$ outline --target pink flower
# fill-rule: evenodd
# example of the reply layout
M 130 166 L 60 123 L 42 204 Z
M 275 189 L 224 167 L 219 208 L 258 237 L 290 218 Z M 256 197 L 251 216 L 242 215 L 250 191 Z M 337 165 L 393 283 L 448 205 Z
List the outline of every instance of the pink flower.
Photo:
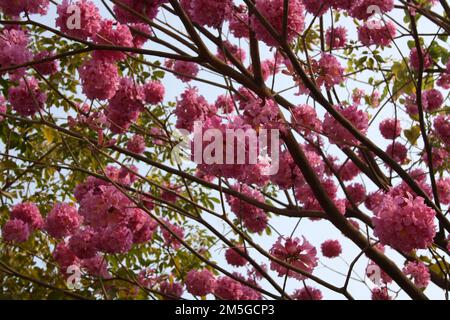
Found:
M 448 115 L 438 115 L 434 120 L 434 130 L 437 136 L 441 139 L 444 144 L 449 145 L 450 145 L 450 116 Z
M 61 270 L 64 274 L 67 272 L 67 268 L 74 265 L 79 265 L 80 261 L 75 255 L 67 246 L 64 242 L 59 242 L 56 246 L 53 252 L 53 257 L 59 266 Z
M 178 60 L 174 63 L 173 69 L 175 77 L 179 79 L 184 82 L 189 82 L 194 79 L 193 78 L 197 77 L 197 75 L 199 71 L 199 67 L 197 63 L 193 62 Z
M 120 0 L 120 2 L 123 6 L 127 7 L 150 20 L 152 20 L 157 16 L 159 7 L 163 4 L 169 1 L 165 0 L 147 0 L 144 2 L 140 0 Z M 138 23 L 142 22 L 142 18 L 132 12 L 128 11 L 123 7 L 115 3 L 113 10 L 116 15 L 118 21 L 122 23 Z
M 59 65 L 58 60 L 54 59 L 53 60 L 35 65 L 36 70 L 43 75 L 52 75 L 58 72 Z M 34 56 L 34 60 L 39 60 L 47 58 L 51 58 L 54 54 L 46 50 L 40 52 Z
M 394 139 L 400 136 L 402 131 L 400 121 L 393 118 L 389 118 L 384 120 L 380 123 L 379 128 L 380 131 L 382 136 L 386 139 Z
M 147 24 L 140 22 L 142 23 L 137 23 L 131 24 L 129 25 L 131 33 L 132 33 L 133 37 L 133 41 L 134 47 L 138 48 L 142 48 L 144 45 L 149 39 L 153 34 L 152 30 L 150 28 Z
M 369 18 L 373 13 L 370 9 L 371 6 L 377 6 L 382 14 L 391 11 L 394 7 L 394 0 L 356 0 L 351 3 L 351 7 L 349 9 L 349 15 L 353 17 L 361 20 L 365 20 Z
M 445 177 L 440 179 L 437 181 L 437 186 L 440 203 L 448 205 L 450 204 L 450 179 L 449 177 Z
M 12 219 L 7 221 L 4 225 L 2 229 L 2 236 L 4 240 L 4 241 L 17 242 L 23 242 L 27 241 L 30 235 L 30 230 L 27 223 L 23 222 L 22 220 L 16 219 Z
M 234 37 L 239 38 L 249 38 L 249 17 L 247 11 L 247 7 L 242 4 L 238 6 L 235 6 L 232 10 L 231 16 L 229 22 L 229 28 Z
M 131 78 L 126 77 L 120 80 L 119 87 L 114 96 L 110 99 L 109 104 L 105 112 L 112 132 L 115 133 L 122 133 L 127 130 L 131 125 L 133 123 L 137 121 L 141 112 L 144 108 L 144 95 L 143 88 L 135 83 Z
M 328 91 L 334 86 L 338 85 L 344 81 L 343 73 L 344 69 L 339 62 L 336 57 L 330 54 L 326 53 L 322 53 L 320 61 L 312 61 L 313 69 L 317 75 L 316 83 L 319 87 L 324 85 Z
M 152 238 L 155 231 L 158 225 L 156 221 L 151 218 L 146 212 L 138 208 L 134 208 L 128 218 L 127 226 L 133 234 L 133 243 L 144 243 L 148 241 Z
M 283 5 L 283 0 L 256 0 L 255 4 L 256 8 L 280 35 L 283 31 L 283 18 L 284 14 Z M 287 16 L 287 41 L 292 42 L 303 30 L 305 21 L 304 6 L 301 0 L 291 0 L 289 3 L 289 8 Z M 261 24 L 256 15 L 251 15 L 251 25 L 256 35 L 256 38 L 264 42 L 269 46 L 278 46 L 278 42 L 272 36 L 266 28 Z
M 405 146 L 402 143 L 398 142 L 394 142 L 389 145 L 386 149 L 386 153 L 391 157 L 398 163 L 400 164 L 404 164 L 407 160 L 407 150 Z
M 94 36 L 101 28 L 101 16 L 97 7 L 92 1 L 80 0 L 76 2 L 70 2 L 67 0 L 63 0 L 62 4 L 57 6 L 57 12 L 58 16 L 56 19 L 56 26 L 59 27 L 62 32 L 67 35 L 85 40 Z M 72 20 L 74 12 L 79 12 L 80 21 L 76 23 Z
M 378 28 L 374 28 L 366 23 L 358 28 L 358 37 L 363 45 L 368 46 L 375 44 L 384 47 L 389 46 L 396 35 L 396 27 L 394 23 L 389 21 Z
M 303 0 L 306 10 L 310 13 L 315 16 L 321 16 L 330 9 L 331 4 L 331 0 L 318 1 L 314 0 Z
M 11 219 L 17 219 L 21 220 L 29 225 L 30 230 L 37 230 L 41 229 L 44 225 L 44 221 L 38 208 L 35 203 L 29 202 L 24 202 L 13 206 L 10 215 Z
M 144 91 L 145 101 L 146 102 L 150 104 L 155 104 L 162 103 L 164 99 L 165 92 L 165 88 L 163 84 L 159 81 L 150 81 L 145 84 L 143 88 Z
M 141 154 L 145 151 L 146 145 L 144 137 L 141 135 L 136 134 L 129 140 L 126 146 L 127 150 L 137 154 Z
M 309 286 L 306 286 L 303 288 L 295 291 L 292 296 L 295 300 L 322 300 L 323 296 L 320 290 Z
M 94 257 L 87 259 L 83 259 L 81 262 L 81 266 L 86 269 L 88 273 L 92 276 L 99 277 L 104 279 L 108 279 L 111 278 L 111 274 L 108 271 L 108 262 L 106 258 L 106 257 L 99 255 L 95 255 Z
M 18 113 L 23 116 L 31 116 L 43 108 L 47 98 L 46 94 L 40 90 L 37 80 L 33 77 L 21 79 L 18 87 L 10 87 L 8 92 L 9 96 L 9 100 L 13 109 Z
M 303 242 L 298 238 L 287 238 L 279 237 L 275 244 L 271 247 L 270 254 L 294 267 L 309 273 L 311 273 L 317 265 L 316 249 L 303 237 Z M 305 276 L 295 271 L 290 270 L 274 261 L 271 261 L 271 270 L 276 271 L 280 277 L 286 275 L 301 280 L 305 279 Z
M 392 300 L 392 298 L 393 297 L 389 296 L 387 287 L 382 287 L 380 288 L 374 288 L 372 291 L 372 300 Z
M 76 231 L 69 240 L 68 245 L 69 249 L 80 259 L 87 259 L 92 258 L 96 255 L 97 251 L 97 242 L 98 236 L 96 231 L 93 228 L 87 227 Z
M 410 54 L 410 59 L 409 63 L 412 69 L 413 69 L 418 72 L 419 68 L 419 55 L 416 47 L 415 47 L 411 49 Z M 423 68 L 424 70 L 429 68 L 433 65 L 433 61 L 432 58 L 428 52 L 426 52 L 422 49 L 423 64 Z
M 225 53 L 225 50 L 230 54 L 237 60 L 241 62 L 245 60 L 246 56 L 246 52 L 237 45 L 230 42 L 226 40 L 221 43 L 222 47 L 223 45 L 224 51 L 221 46 L 218 49 L 217 56 L 219 59 L 228 63 L 232 63 L 228 57 Z
M 212 115 L 214 111 L 214 107 L 210 105 L 207 101 L 203 96 L 198 94 L 198 88 L 188 88 L 185 92 L 181 94 L 181 99 L 177 100 L 177 105 L 174 113 L 177 117 L 176 127 L 180 129 L 185 129 L 192 132 L 194 128 L 194 121 L 203 121 L 211 115 Z
M 216 285 L 214 293 L 218 297 L 223 300 L 238 300 L 242 297 L 244 292 L 241 283 L 227 276 L 224 276 L 217 279 Z
M 321 244 L 321 247 L 322 255 L 328 258 L 334 258 L 339 256 L 342 252 L 342 248 L 338 240 L 327 240 Z
M 439 86 L 445 89 L 450 89 L 450 60 L 449 60 L 446 65 L 446 69 L 441 75 L 436 83 Z
M 327 136 L 331 143 L 340 144 L 357 144 L 359 141 L 330 114 L 326 112 L 323 124 L 323 131 Z M 352 106 L 337 108 L 337 109 L 346 119 L 352 123 L 354 127 L 360 131 L 363 135 L 367 132 L 369 119 L 367 113 L 359 109 L 355 106 L 351 105 Z
M 215 103 L 215 108 L 217 109 L 221 109 L 223 113 L 231 113 L 235 110 L 235 106 L 233 100 L 233 98 L 227 95 L 219 95 Z
M 434 220 L 435 214 L 434 210 L 424 204 L 424 199 L 420 197 L 413 198 L 409 193 L 407 197 L 399 196 L 394 197 L 387 195 L 377 209 L 377 215 L 373 218 L 374 230 L 374 234 L 379 238 L 381 243 L 388 245 L 403 252 L 408 253 L 414 249 L 424 249 L 428 247 L 432 244 L 435 233 L 436 233 Z
M 233 5 L 233 0 L 190 0 L 185 2 L 186 4 L 184 8 L 190 16 L 193 22 L 197 23 L 202 26 L 207 26 L 218 29 L 223 23 L 225 19 L 226 20 L 230 17 Z
M 430 281 L 430 273 L 427 267 L 424 263 L 419 261 L 420 262 L 408 262 L 404 268 L 403 267 L 403 272 L 407 275 L 411 276 L 416 286 L 422 289 L 425 289 L 428 285 Z
M 0 9 L 5 15 L 17 17 L 23 12 L 27 12 L 29 14 L 36 14 L 45 15 L 47 12 L 49 4 L 49 0 L 13 0 L 15 1 L 7 0 L 0 0 Z
M 314 108 L 308 105 L 301 105 L 297 107 L 292 109 L 291 110 L 291 122 L 296 131 L 301 132 L 308 133 L 312 131 L 315 132 L 320 132 L 322 129 L 322 122 L 318 119 L 317 114 Z
M 6 99 L 2 96 L 0 94 L 0 113 L 4 113 L 6 114 L 7 112 Z M 2 122 L 3 121 L 5 117 L 1 115 L 0 116 L 0 122 Z
M 431 90 L 424 91 L 423 94 L 423 107 L 426 112 L 432 112 L 438 110 L 442 105 L 444 101 L 444 98 L 441 92 L 435 89 L 429 89 Z
M 225 257 L 228 263 L 229 264 L 233 266 L 238 267 L 245 266 L 247 263 L 247 259 L 239 254 L 238 251 L 244 253 L 244 248 L 242 247 L 238 247 L 234 248 L 228 248 L 225 253 Z
M 7 67 L 22 64 L 32 60 L 32 53 L 28 48 L 29 38 L 27 33 L 21 29 L 3 29 L 0 33 L 0 64 L 2 67 Z M 22 68 L 18 70 L 12 72 L 18 76 L 22 76 L 25 72 L 26 69 Z
M 73 206 L 67 203 L 56 203 L 51 210 L 47 216 L 45 228 L 50 235 L 56 238 L 63 238 L 67 236 L 72 234 L 80 225 L 82 221 L 82 217 L 78 213 L 77 209 Z
M 349 160 L 344 163 L 344 164 L 337 168 L 338 173 L 340 177 L 343 181 L 350 181 L 354 179 L 360 172 L 360 169 L 355 165 L 353 161 Z
M 160 284 L 160 290 L 163 295 L 164 300 L 175 300 L 180 299 L 183 293 L 183 290 L 182 285 L 177 282 L 173 282 L 165 281 Z
M 101 23 L 101 28 L 93 37 L 94 42 L 99 45 L 115 46 L 124 47 L 133 47 L 133 37 L 128 26 L 117 23 L 112 20 L 102 20 Z M 96 50 L 93 54 L 93 58 L 100 58 L 107 59 L 111 61 L 118 61 L 126 59 L 126 54 L 120 51 L 104 50 Z
M 85 61 L 78 70 L 80 75 L 83 92 L 89 99 L 96 99 L 103 100 L 112 98 L 115 94 L 119 86 L 119 76 L 116 64 L 104 59 L 91 59 Z
M 177 237 L 182 240 L 184 239 L 184 232 L 183 228 L 177 225 L 173 224 L 168 221 L 165 222 L 166 226 L 170 229 L 170 232 L 165 228 L 161 226 L 160 227 L 164 240 L 164 242 L 166 246 L 170 246 L 175 249 L 179 249 L 181 247 L 181 243 L 177 238 Z
M 266 228 L 268 219 L 266 213 L 261 209 L 237 198 L 232 196 L 226 195 L 227 202 L 230 206 L 232 212 L 239 218 L 243 220 L 245 226 L 253 232 L 260 232 Z M 260 202 L 264 202 L 264 198 L 262 194 L 257 190 L 253 189 L 246 185 L 236 185 L 232 188 L 252 199 L 257 200 Z
M 347 40 L 347 29 L 344 27 L 339 26 L 334 28 L 329 28 L 326 32 L 326 42 L 329 47 L 334 49 L 343 48 L 346 46 Z M 321 2 L 314 1 L 314 2 L 319 3 Z
M 187 291 L 193 295 L 200 296 L 205 296 L 208 294 L 213 293 L 216 286 L 216 280 L 213 274 L 208 269 L 204 269 L 200 271 L 192 270 L 187 273 L 185 281 Z
M 124 253 L 128 252 L 131 248 L 133 243 L 133 235 L 130 229 L 129 229 L 123 224 L 119 224 L 113 225 L 103 229 L 99 232 L 98 239 L 98 245 L 100 250 L 106 253 L 112 253 L 110 254 L 119 253 Z

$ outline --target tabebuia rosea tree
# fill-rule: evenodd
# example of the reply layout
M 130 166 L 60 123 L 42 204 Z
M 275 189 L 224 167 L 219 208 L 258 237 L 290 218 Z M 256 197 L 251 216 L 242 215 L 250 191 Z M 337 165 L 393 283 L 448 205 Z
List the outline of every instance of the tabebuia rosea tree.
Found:
M 450 62 L 449 58 L 450 6 L 447 0 L 101 0 L 0 0 L 0 163 L 1 231 L 0 254 L 0 297 L 27 299 L 200 299 L 249 300 L 272 299 L 299 300 L 342 299 L 447 299 L 450 286 L 449 242 Z

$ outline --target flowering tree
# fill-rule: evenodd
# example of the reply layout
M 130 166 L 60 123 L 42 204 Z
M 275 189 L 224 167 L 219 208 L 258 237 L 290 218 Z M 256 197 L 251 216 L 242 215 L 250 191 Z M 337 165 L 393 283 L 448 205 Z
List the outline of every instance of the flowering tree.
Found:
M 450 285 L 448 255 L 450 184 L 448 154 L 450 150 L 450 117 L 447 105 L 450 86 L 450 66 L 448 46 L 450 6 L 446 0 L 219 0 L 116 0 L 104 1 L 0 0 L 0 75 L 1 198 L 0 291 L 2 297 L 33 298 L 234 299 L 320 299 L 329 297 L 387 299 L 406 297 L 414 299 L 447 298 Z

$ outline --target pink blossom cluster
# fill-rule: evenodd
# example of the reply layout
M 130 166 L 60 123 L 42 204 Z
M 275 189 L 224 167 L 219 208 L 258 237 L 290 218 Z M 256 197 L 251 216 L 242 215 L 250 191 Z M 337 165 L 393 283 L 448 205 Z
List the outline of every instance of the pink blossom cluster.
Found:
M 257 142 L 258 136 L 250 125 L 244 123 L 244 120 L 240 117 L 232 117 L 228 123 L 224 124 L 219 117 L 213 116 L 202 123 L 202 127 L 195 130 L 192 143 L 193 151 L 191 156 L 197 164 L 197 168 L 204 174 L 212 176 L 219 176 L 236 179 L 240 182 L 248 184 L 255 184 L 259 186 L 266 185 L 269 180 L 269 175 L 266 174 L 270 165 L 269 161 L 265 161 L 260 157 L 261 147 Z M 220 140 L 216 141 L 217 148 L 211 151 L 210 153 L 206 152 L 209 144 L 208 140 L 215 137 L 208 137 L 208 132 L 213 132 L 221 134 Z M 213 128 L 216 131 L 208 131 Z M 233 134 L 226 134 L 230 132 Z
M 321 57 L 318 61 L 313 59 L 311 62 L 313 71 L 316 75 L 316 82 L 317 86 L 325 86 L 326 90 L 330 90 L 333 86 L 341 84 L 344 80 L 344 74 L 343 76 L 344 69 L 339 62 L 337 58 L 333 55 L 326 53 L 322 53 Z
M 358 28 L 358 37 L 363 45 L 368 46 L 375 44 L 383 47 L 388 46 L 392 43 L 393 40 L 396 35 L 396 27 L 394 23 L 389 21 L 379 28 L 374 28 L 366 23 Z
M 344 27 L 339 26 L 337 27 L 327 29 L 326 34 L 326 42 L 328 46 L 329 47 L 333 49 L 337 49 L 346 47 L 347 41 L 347 29 Z
M 208 269 L 204 269 L 200 271 L 192 270 L 187 273 L 185 281 L 187 291 L 193 295 L 198 296 L 205 296 L 214 292 L 216 287 L 216 280 L 213 274 Z
M 416 286 L 422 289 L 425 289 L 428 285 L 430 281 L 430 272 L 428 268 L 424 263 L 419 261 L 420 262 L 408 262 L 404 268 L 403 269 L 404 273 L 412 278 Z
M 322 128 L 322 122 L 318 119 L 317 114 L 314 108 L 310 106 L 305 104 L 306 105 L 301 105 L 291 110 L 291 124 L 294 129 L 299 132 L 302 133 L 316 132 L 317 133 L 321 132 Z
M 402 129 L 400 122 L 400 121 L 393 118 L 389 118 L 382 121 L 379 126 L 380 132 L 382 136 L 386 139 L 393 139 L 397 138 L 401 135 Z
M 32 60 L 32 52 L 28 49 L 29 39 L 28 34 L 20 28 L 14 28 L 10 29 L 3 29 L 0 33 L 0 65 L 4 68 L 25 63 Z M 22 68 L 12 72 L 14 77 L 12 78 L 18 78 L 24 74 L 24 69 Z
M 283 23 L 284 9 L 283 0 L 256 0 L 255 4 L 256 8 L 272 27 L 277 33 L 282 34 L 283 32 Z M 287 24 L 286 37 L 288 42 L 292 42 L 296 37 L 300 35 L 304 28 L 305 22 L 305 9 L 301 0 L 291 0 L 289 3 L 289 8 L 287 16 Z M 269 46 L 278 46 L 278 42 L 267 29 L 259 20 L 256 15 L 252 15 L 250 19 L 251 21 L 251 26 L 255 33 L 257 39 L 263 41 Z
M 161 5 L 168 2 L 167 0 L 148 0 L 144 2 L 139 0 L 121 0 L 116 4 L 114 5 L 113 10 L 116 16 L 118 21 L 122 23 L 139 23 L 144 21 L 139 15 L 143 16 L 147 19 L 152 20 L 157 16 L 159 8 Z
M 321 244 L 321 249 L 323 257 L 332 258 L 338 257 L 341 254 L 342 250 L 341 243 L 337 240 L 327 240 Z
M 310 244 L 303 236 L 302 240 L 298 238 L 289 238 L 279 237 L 275 244 L 274 244 L 270 250 L 271 255 L 293 267 L 311 274 L 317 265 L 318 260 L 316 256 L 317 252 L 315 247 Z M 271 261 L 271 270 L 276 271 L 280 277 L 285 275 L 301 280 L 302 280 L 308 277 L 296 271 L 291 270 L 280 264 L 275 261 Z
M 446 146 L 450 145 L 450 116 L 446 115 L 440 115 L 435 118 L 433 123 L 434 127 L 434 130 L 436 134 Z
M 2 229 L 2 236 L 5 241 L 18 242 L 23 242 L 27 241 L 31 233 L 35 230 L 42 229 L 44 225 L 44 221 L 38 208 L 35 203 L 29 202 L 23 202 L 12 207 L 10 214 L 10 219 L 4 225 Z
M 7 0 L 0 0 L 0 10 L 6 15 L 15 17 L 20 16 L 21 13 L 36 14 L 45 15 L 48 9 L 50 1 L 48 0 L 13 0 L 15 1 Z
M 237 247 L 233 248 L 230 248 L 226 250 L 225 254 L 226 262 L 232 266 L 239 267 L 245 266 L 247 263 L 247 259 L 239 253 L 244 253 L 245 249 L 242 247 Z
M 105 112 L 112 132 L 115 133 L 122 133 L 129 129 L 129 128 L 138 118 L 144 107 L 144 99 L 145 99 L 143 87 L 137 84 L 130 77 L 120 78 L 119 87 L 114 96 L 110 100 Z
M 261 209 L 245 201 L 233 196 L 227 195 L 226 198 L 231 210 L 237 217 L 243 221 L 245 227 L 251 232 L 261 232 L 267 227 L 268 219 L 267 214 Z M 242 185 L 236 185 L 232 188 L 235 190 L 251 199 L 264 203 L 264 199 L 263 194 L 256 190 L 244 184 Z
M 92 1 L 84 0 L 80 0 L 75 2 L 64 0 L 57 7 L 57 11 L 56 26 L 59 27 L 62 32 L 67 35 L 84 40 L 91 38 L 97 34 L 101 27 L 101 16 L 97 7 Z M 75 12 L 79 12 L 79 21 L 73 21 L 73 16 Z
M 48 214 L 46 218 L 45 224 L 45 228 L 48 233 L 55 238 L 60 238 L 60 239 L 73 234 L 80 226 L 83 220 L 81 216 L 78 214 L 78 210 L 74 206 L 67 203 L 56 203 Z
M 23 116 L 31 116 L 43 109 L 47 96 L 39 87 L 38 81 L 33 77 L 27 77 L 21 79 L 18 86 L 14 87 L 10 87 L 8 91 L 8 98 L 11 105 L 13 109 L 18 113 Z
M 424 204 L 424 199 L 420 197 L 413 197 L 410 193 L 406 197 L 400 196 L 394 196 L 386 195 L 376 210 L 376 216 L 373 217 L 374 230 L 374 234 L 379 238 L 381 243 L 388 245 L 403 252 L 408 253 L 415 249 L 424 249 L 431 245 L 436 232 L 434 219 L 435 215 L 434 210 Z
M 207 120 L 210 116 L 214 115 L 216 111 L 214 105 L 209 104 L 207 100 L 203 96 L 198 94 L 198 89 L 194 87 L 195 88 L 188 88 L 182 93 L 180 98 L 177 102 L 177 105 L 174 113 L 177 117 L 176 127 L 180 129 L 184 129 L 192 132 L 194 129 L 194 121 L 203 121 Z
M 116 64 L 105 59 L 99 59 L 93 58 L 84 62 L 78 70 L 80 75 L 83 92 L 87 98 L 103 100 L 112 98 L 115 94 L 119 86 L 119 82 L 120 80 Z
M 149 81 L 144 85 L 143 90 L 145 102 L 151 104 L 155 104 L 162 103 L 164 99 L 165 93 L 165 88 L 163 84 L 159 81 Z
M 151 240 L 158 224 L 144 211 L 136 207 L 134 203 L 115 186 L 109 182 L 90 176 L 83 183 L 78 185 L 74 193 L 79 205 L 79 210 L 68 204 L 56 204 L 48 215 L 46 221 L 46 228 L 49 234 L 57 238 L 64 238 L 55 249 L 54 257 L 63 272 L 71 265 L 78 265 L 87 269 L 92 276 L 108 277 L 107 261 L 100 252 L 112 254 L 125 253 L 131 249 L 133 244 L 145 243 Z M 105 168 L 106 174 L 113 181 L 127 185 L 133 183 L 135 179 L 129 169 L 118 169 L 112 166 Z
M 142 135 L 136 134 L 129 140 L 126 146 L 127 150 L 137 154 L 141 154 L 145 151 L 146 145 L 145 139 Z
M 296 290 L 293 294 L 292 297 L 296 300 L 322 300 L 323 296 L 321 291 L 318 289 L 309 286 L 305 286 L 304 288 Z
M 181 2 L 183 8 L 190 17 L 192 21 L 202 26 L 206 26 L 218 29 L 224 22 L 230 18 L 233 6 L 233 0 L 185 0 Z
M 326 136 L 327 136 L 331 143 L 340 144 L 357 144 L 359 141 L 330 114 L 326 112 L 323 124 L 323 130 Z M 354 127 L 364 134 L 367 132 L 369 119 L 367 113 L 359 109 L 353 105 L 347 106 L 335 107 Z

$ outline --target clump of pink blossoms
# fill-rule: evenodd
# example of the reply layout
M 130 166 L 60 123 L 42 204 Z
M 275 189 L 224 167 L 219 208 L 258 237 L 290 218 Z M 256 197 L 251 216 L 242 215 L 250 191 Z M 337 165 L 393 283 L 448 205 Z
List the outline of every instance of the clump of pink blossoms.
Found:
M 327 240 L 321 244 L 321 247 L 322 255 L 328 258 L 333 258 L 337 257 L 341 254 L 342 250 L 342 248 L 338 240 Z
M 101 16 L 97 7 L 92 1 L 81 0 L 76 2 L 70 2 L 67 0 L 63 0 L 62 4 L 57 6 L 57 12 L 58 16 L 56 19 L 56 26 L 59 27 L 62 32 L 67 35 L 85 40 L 92 37 L 100 30 L 101 24 Z M 80 20 L 76 22 L 72 19 L 75 11 L 79 13 Z
M 304 288 L 296 290 L 293 294 L 292 297 L 296 300 L 322 300 L 323 296 L 322 297 L 322 292 L 318 289 L 309 286 L 305 286 Z
M 434 210 L 424 204 L 424 199 L 420 197 L 414 197 L 409 194 L 406 197 L 400 196 L 393 197 L 389 195 L 385 196 L 377 209 L 376 216 L 373 217 L 374 230 L 374 234 L 379 238 L 381 243 L 388 245 L 403 252 L 408 253 L 415 249 L 425 249 L 431 245 L 436 232 L 434 219 L 435 215 Z
M 20 16 L 21 13 L 26 12 L 29 14 L 38 14 L 42 15 L 46 14 L 49 6 L 50 0 L 13 0 L 15 1 L 7 0 L 0 0 L 0 8 L 2 12 L 6 15 L 12 16 L 17 17 L 15 16 Z
M 49 213 L 46 218 L 45 228 L 50 235 L 56 238 L 63 238 L 67 236 L 72 234 L 81 225 L 82 221 L 82 217 L 78 213 L 77 209 L 73 206 L 67 203 L 56 203 L 52 209 Z
M 112 98 L 115 94 L 119 86 L 119 82 L 120 80 L 116 64 L 105 59 L 91 59 L 85 61 L 78 70 L 80 75 L 83 92 L 87 98 L 103 100 Z
M 21 79 L 18 86 L 14 87 L 10 87 L 8 93 L 9 101 L 13 109 L 18 113 L 23 116 L 31 116 L 43 108 L 47 98 L 47 95 L 39 89 L 38 81 L 33 77 L 30 77 Z
M 422 262 L 408 262 L 404 268 L 403 267 L 403 272 L 407 275 L 409 275 L 413 280 L 415 285 L 420 288 L 423 289 L 427 287 L 430 281 L 430 273 L 428 267 Z
M 359 141 L 330 114 L 326 112 L 323 124 L 323 128 L 324 132 L 330 141 L 331 143 L 340 144 L 357 144 Z M 353 105 L 349 105 L 351 106 L 336 108 L 346 119 L 352 123 L 354 127 L 364 134 L 367 132 L 369 119 L 367 113 L 359 109 Z
M 193 295 L 200 296 L 206 296 L 206 295 L 214 292 L 216 285 L 216 280 L 213 274 L 207 269 L 199 271 L 193 270 L 189 271 L 186 277 L 185 282 L 187 291 Z
M 276 31 L 281 34 L 283 30 L 283 18 L 284 14 L 283 5 L 283 0 L 256 0 L 255 4 L 256 8 L 267 20 Z M 289 3 L 289 8 L 287 16 L 287 41 L 291 42 L 303 31 L 305 22 L 305 9 L 301 0 L 291 0 Z M 260 22 L 254 14 L 251 18 L 251 26 L 256 34 L 256 38 L 264 42 L 269 46 L 277 46 L 278 42 Z
M 316 255 L 317 253 L 316 248 L 313 246 L 303 237 L 303 241 L 298 238 L 287 238 L 279 237 L 275 244 L 274 244 L 270 250 L 270 254 L 277 258 L 294 267 L 309 273 L 313 271 L 318 264 Z M 278 272 L 278 276 L 285 276 L 292 277 L 301 280 L 305 279 L 306 277 L 300 273 L 290 270 L 274 261 L 271 261 L 271 270 Z

